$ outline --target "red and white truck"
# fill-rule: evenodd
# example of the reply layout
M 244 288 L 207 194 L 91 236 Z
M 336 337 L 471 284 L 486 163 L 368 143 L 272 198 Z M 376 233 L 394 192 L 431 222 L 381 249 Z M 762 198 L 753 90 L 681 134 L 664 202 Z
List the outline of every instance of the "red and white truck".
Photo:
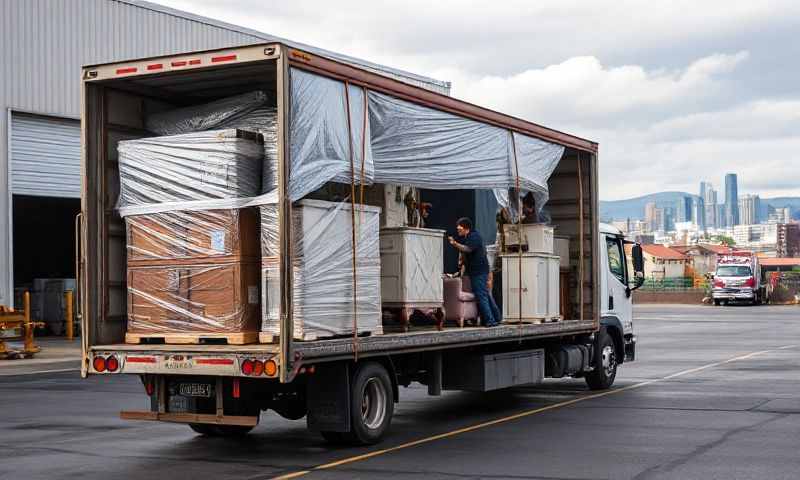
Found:
M 735 301 L 745 301 L 755 305 L 763 302 L 765 298 L 765 288 L 761 280 L 761 272 L 758 257 L 751 252 L 741 251 L 719 256 L 713 279 L 712 296 L 715 306 Z

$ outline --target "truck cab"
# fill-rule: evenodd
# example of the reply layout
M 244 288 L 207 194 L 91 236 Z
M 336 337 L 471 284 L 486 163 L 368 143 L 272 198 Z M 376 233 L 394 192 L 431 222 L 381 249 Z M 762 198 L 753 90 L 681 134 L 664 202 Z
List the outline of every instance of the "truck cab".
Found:
M 636 339 L 633 329 L 632 292 L 641 286 L 644 280 L 642 251 L 640 245 L 625 240 L 623 232 L 611 225 L 601 222 L 599 240 L 600 263 L 602 270 L 600 275 L 601 309 L 601 324 L 617 343 L 617 352 L 623 352 L 623 357 L 608 360 L 618 362 L 634 360 Z M 604 365 L 610 352 L 603 352 Z

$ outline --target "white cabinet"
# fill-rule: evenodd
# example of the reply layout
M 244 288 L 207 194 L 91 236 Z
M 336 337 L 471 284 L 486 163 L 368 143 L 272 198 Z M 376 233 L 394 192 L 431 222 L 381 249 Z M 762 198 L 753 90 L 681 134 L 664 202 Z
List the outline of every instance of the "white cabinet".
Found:
M 503 226 L 506 239 L 506 247 L 520 245 L 518 237 L 518 229 L 522 239 L 523 251 L 531 252 L 552 254 L 554 250 L 553 242 L 554 236 L 554 227 L 543 224 L 507 224 Z
M 424 228 L 399 227 L 380 229 L 381 282 L 381 299 L 384 307 L 441 307 L 443 303 L 443 263 L 444 231 Z
M 351 204 L 304 199 L 298 202 L 292 209 L 293 225 L 293 321 L 295 338 L 309 340 L 339 335 L 352 334 L 355 314 L 359 333 L 382 334 L 380 293 L 379 207 L 356 205 L 355 217 L 357 223 L 356 254 L 356 276 L 357 286 L 354 306 L 353 283 L 353 264 Z M 263 314 L 262 332 L 278 336 L 280 329 L 279 310 L 278 261 L 275 257 L 262 259 L 262 290 Z M 268 228 L 269 217 L 262 213 L 262 228 Z M 263 234 L 262 241 L 269 242 L 273 236 Z
M 559 296 L 559 256 L 535 253 L 523 253 L 522 255 L 516 254 L 507 254 L 502 256 L 503 294 L 503 317 L 505 322 L 531 322 L 548 321 L 558 318 L 560 313 Z M 522 293 L 520 297 L 520 288 Z

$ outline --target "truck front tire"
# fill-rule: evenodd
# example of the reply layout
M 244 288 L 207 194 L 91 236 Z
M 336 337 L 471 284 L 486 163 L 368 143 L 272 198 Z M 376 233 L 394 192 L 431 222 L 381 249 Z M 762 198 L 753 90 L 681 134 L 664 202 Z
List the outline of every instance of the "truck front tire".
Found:
M 593 364 L 594 369 L 586 375 L 585 380 L 590 389 L 595 390 L 602 390 L 610 388 L 612 386 L 616 376 L 619 361 L 617 357 L 616 349 L 612 338 L 604 327 L 597 334 Z

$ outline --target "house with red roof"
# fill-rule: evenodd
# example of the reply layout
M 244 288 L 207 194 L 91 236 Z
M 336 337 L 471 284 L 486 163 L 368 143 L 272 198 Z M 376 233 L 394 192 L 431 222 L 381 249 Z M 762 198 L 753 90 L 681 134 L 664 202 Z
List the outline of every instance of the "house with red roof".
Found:
M 735 249 L 724 245 L 706 244 L 696 244 L 694 245 L 675 245 L 668 247 L 682 254 L 687 257 L 687 265 L 686 276 L 693 277 L 699 281 L 709 273 L 713 273 L 716 269 L 718 255 L 728 255 L 733 253 Z
M 642 245 L 644 261 L 644 271 L 646 279 L 651 279 L 655 281 L 683 278 L 687 276 L 686 270 L 689 257 L 682 253 L 676 250 L 661 244 L 654 244 L 650 245 Z

